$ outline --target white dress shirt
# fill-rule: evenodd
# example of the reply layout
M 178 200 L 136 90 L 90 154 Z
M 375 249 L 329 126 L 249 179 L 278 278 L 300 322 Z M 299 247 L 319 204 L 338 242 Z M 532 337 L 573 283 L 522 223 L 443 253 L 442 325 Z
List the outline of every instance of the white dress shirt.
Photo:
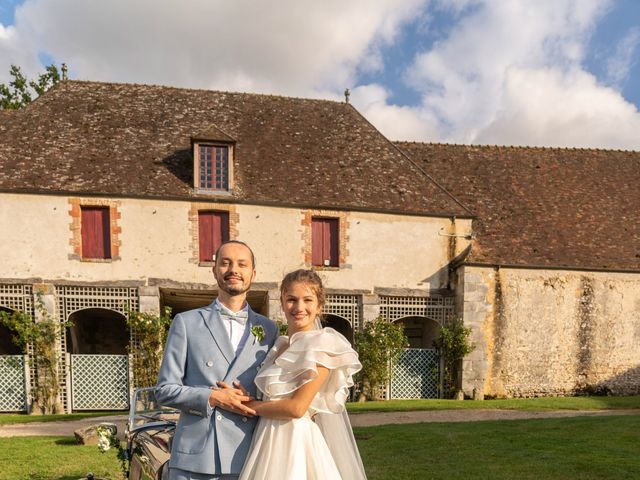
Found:
M 226 328 L 227 332 L 235 353 L 239 352 L 243 347 L 246 342 L 248 335 L 248 319 L 247 324 L 243 325 L 233 319 L 229 319 L 221 316 L 222 321 Z M 226 307 L 220 303 L 217 298 L 214 303 L 214 307 L 218 310 L 219 315 L 222 308 L 233 314 L 240 312 L 232 312 Z M 248 314 L 248 305 L 245 301 L 244 307 L 239 311 L 246 311 Z

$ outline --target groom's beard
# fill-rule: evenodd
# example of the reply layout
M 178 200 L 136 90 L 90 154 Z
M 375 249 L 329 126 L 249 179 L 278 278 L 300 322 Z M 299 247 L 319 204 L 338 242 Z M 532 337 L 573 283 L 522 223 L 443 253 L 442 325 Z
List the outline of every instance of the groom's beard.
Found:
M 244 283 L 244 279 L 242 279 L 242 283 L 234 285 L 227 283 L 227 278 L 231 277 L 231 275 L 227 275 L 221 281 L 217 279 L 218 284 L 219 288 L 227 293 L 232 296 L 236 296 L 244 294 L 249 291 L 251 284 L 250 282 L 247 284 Z

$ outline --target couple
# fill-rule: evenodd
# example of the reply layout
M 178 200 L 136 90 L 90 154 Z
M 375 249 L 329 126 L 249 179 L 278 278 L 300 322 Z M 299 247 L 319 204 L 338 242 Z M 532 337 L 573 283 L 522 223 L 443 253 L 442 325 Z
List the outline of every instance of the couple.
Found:
M 289 337 L 277 337 L 277 327 L 272 321 L 252 311 L 245 298 L 256 274 L 254 254 L 245 243 L 232 240 L 221 245 L 216 253 L 213 273 L 219 287 L 219 296 L 210 306 L 177 315 L 172 322 L 156 389 L 158 401 L 181 411 L 171 449 L 170 480 L 211 480 L 215 479 L 266 480 L 357 480 L 366 478 L 344 406 L 354 375 L 361 367 L 357 355 L 345 338 L 331 328 L 322 329 L 319 320 L 324 301 L 324 290 L 318 274 L 309 270 L 298 270 L 285 275 L 280 288 L 282 306 L 287 321 Z

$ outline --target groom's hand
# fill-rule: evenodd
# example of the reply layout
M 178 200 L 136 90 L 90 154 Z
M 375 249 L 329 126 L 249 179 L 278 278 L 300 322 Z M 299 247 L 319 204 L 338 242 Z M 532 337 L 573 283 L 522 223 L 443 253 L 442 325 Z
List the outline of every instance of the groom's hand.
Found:
M 245 389 L 233 388 L 231 387 L 224 382 L 220 381 L 217 384 L 219 388 L 212 387 L 212 390 L 209 399 L 209 404 L 215 408 L 221 408 L 234 413 L 250 417 L 256 416 L 256 411 L 242 403 L 252 400 L 251 396 L 246 395 L 246 391 L 242 391 Z

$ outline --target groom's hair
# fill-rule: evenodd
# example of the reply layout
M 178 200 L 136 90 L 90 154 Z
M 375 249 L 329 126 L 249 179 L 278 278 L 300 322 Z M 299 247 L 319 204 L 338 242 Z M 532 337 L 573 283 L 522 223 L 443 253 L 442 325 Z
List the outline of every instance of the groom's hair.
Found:
M 252 265 L 255 270 L 256 265 L 255 256 L 252 250 L 246 243 L 239 240 L 229 240 L 220 244 L 220 245 L 216 250 L 214 256 L 214 263 L 216 263 L 218 258 L 218 255 L 221 249 L 226 245 L 231 244 L 233 243 L 242 245 L 248 249 L 251 255 Z

